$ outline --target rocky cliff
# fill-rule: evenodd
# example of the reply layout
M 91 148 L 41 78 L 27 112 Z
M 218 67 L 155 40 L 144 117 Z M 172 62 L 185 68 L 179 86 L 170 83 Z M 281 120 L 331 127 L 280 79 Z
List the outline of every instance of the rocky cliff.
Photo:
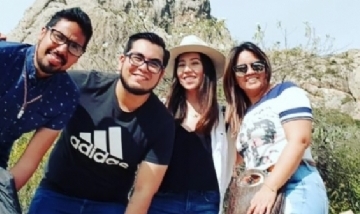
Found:
M 90 15 L 95 29 L 93 38 L 89 45 L 88 51 L 74 68 L 79 69 L 95 69 L 107 71 L 114 71 L 117 67 L 117 57 L 122 51 L 128 36 L 136 32 L 145 30 L 156 32 L 165 39 L 169 47 L 178 44 L 183 36 L 189 34 L 195 34 L 202 38 L 214 47 L 225 53 L 234 45 L 234 41 L 225 25 L 224 21 L 211 17 L 211 6 L 209 0 L 94 0 L 90 1 L 80 0 L 36 0 L 34 4 L 26 11 L 23 18 L 16 27 L 7 37 L 11 40 L 34 43 L 41 29 L 53 13 L 63 8 L 79 6 Z M 282 52 L 269 52 L 275 68 L 274 76 L 276 80 L 290 79 L 296 82 L 308 91 L 314 106 L 336 109 L 348 114 L 355 118 L 360 119 L 360 50 L 352 50 L 336 55 L 321 57 L 311 54 L 291 50 Z M 166 89 L 167 84 L 163 83 L 159 88 L 160 93 Z

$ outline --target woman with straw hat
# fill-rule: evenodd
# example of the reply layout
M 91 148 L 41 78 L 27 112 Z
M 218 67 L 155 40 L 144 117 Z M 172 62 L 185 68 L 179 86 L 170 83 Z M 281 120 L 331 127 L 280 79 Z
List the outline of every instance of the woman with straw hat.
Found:
M 170 60 L 165 72 L 171 72 L 173 76 L 172 83 L 168 96 L 164 101 L 168 109 L 173 115 L 177 122 L 176 135 L 173 156 L 166 174 L 157 194 L 155 195 L 149 210 L 149 214 L 168 213 L 198 213 L 215 214 L 222 213 L 222 207 L 224 196 L 230 180 L 235 158 L 235 147 L 228 143 L 226 135 L 224 119 L 216 98 L 217 91 L 216 87 L 217 81 L 223 74 L 225 59 L 223 54 L 207 45 L 204 41 L 193 35 L 183 37 L 180 45 L 170 49 Z

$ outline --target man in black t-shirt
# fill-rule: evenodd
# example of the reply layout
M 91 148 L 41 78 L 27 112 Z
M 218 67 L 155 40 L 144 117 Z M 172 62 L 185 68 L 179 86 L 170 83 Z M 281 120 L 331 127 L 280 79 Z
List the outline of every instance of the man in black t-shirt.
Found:
M 146 213 L 150 203 L 162 180 L 171 156 L 174 137 L 174 120 L 163 104 L 152 91 L 157 85 L 162 77 L 169 58 L 169 54 L 161 37 L 153 33 L 139 33 L 131 36 L 125 49 L 125 54 L 120 56 L 120 75 L 112 73 L 75 71 L 68 72 L 81 91 L 80 102 L 74 114 L 60 136 L 50 156 L 43 178 L 30 206 L 29 214 L 40 213 L 92 213 L 107 214 L 116 213 L 139 214 Z M 134 182 L 135 174 L 137 173 L 132 196 L 128 202 L 129 192 Z

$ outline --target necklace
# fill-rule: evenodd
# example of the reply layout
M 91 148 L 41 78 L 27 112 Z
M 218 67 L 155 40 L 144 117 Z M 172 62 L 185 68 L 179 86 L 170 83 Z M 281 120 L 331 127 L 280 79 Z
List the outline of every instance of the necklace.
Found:
M 195 117 L 193 118 L 197 118 L 201 115 L 199 113 L 195 113 L 191 116 Z
M 27 101 L 27 74 L 26 69 L 27 71 L 26 64 L 26 58 L 24 64 L 23 68 L 22 75 L 24 78 L 24 98 L 23 103 L 17 115 L 17 119 L 20 119 L 24 113 L 28 104 L 30 104 L 38 100 L 43 96 L 41 95 L 40 95 L 34 98 L 29 101 Z

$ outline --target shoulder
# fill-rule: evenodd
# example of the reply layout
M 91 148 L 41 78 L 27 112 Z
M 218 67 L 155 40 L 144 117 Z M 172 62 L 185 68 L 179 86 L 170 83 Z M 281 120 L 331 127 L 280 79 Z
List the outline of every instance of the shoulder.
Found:
M 274 86 L 270 91 L 267 96 L 270 99 L 285 95 L 290 93 L 291 94 L 304 92 L 305 91 L 298 86 L 298 85 L 293 82 L 289 81 L 285 81 Z
M 1 58 L 6 57 L 13 57 L 12 54 L 22 53 L 25 55 L 28 48 L 33 46 L 34 45 L 20 43 L 14 42 L 10 42 L 0 41 L 0 54 L 3 55 Z
M 282 82 L 284 83 L 279 84 L 279 95 L 289 97 L 289 98 L 291 97 L 294 99 L 298 98 L 298 96 L 306 96 L 307 93 L 306 92 L 303 88 L 300 87 L 296 84 L 292 82 L 288 81 L 286 82 Z
M 62 100 L 61 101 L 61 103 L 66 103 L 70 105 L 73 105 L 77 103 L 80 95 L 79 90 L 79 89 L 70 76 L 66 73 L 62 74 L 64 75 L 56 75 L 57 81 L 56 79 L 56 84 L 54 84 L 54 92 L 56 89 L 57 93 L 56 91 L 57 94 L 52 93 L 53 95 L 52 99 L 56 99 L 58 101 Z
M 105 87 L 112 84 L 112 83 L 118 79 L 119 75 L 119 74 L 107 72 L 103 72 L 94 70 L 89 71 L 79 70 L 70 70 L 72 71 L 68 71 L 68 73 L 71 78 L 77 86 L 79 89 L 94 88 L 100 88 Z
M 153 92 L 150 97 L 148 102 L 144 109 L 150 117 L 160 125 L 161 124 L 165 124 L 174 123 L 174 121 L 173 117 L 164 104 Z
M 34 45 L 20 43 L 16 42 L 10 42 L 0 41 L 0 50 L 2 50 L 2 52 L 6 51 L 15 52 L 24 50 Z

